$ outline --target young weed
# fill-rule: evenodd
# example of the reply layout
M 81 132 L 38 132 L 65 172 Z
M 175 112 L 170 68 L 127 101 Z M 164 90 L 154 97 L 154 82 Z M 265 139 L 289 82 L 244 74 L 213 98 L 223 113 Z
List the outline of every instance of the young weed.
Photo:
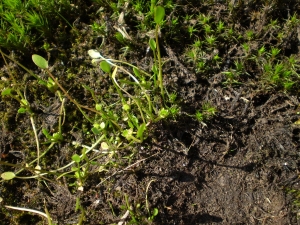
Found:
M 216 115 L 217 111 L 217 109 L 208 102 L 207 102 L 203 104 L 202 109 L 201 111 L 197 111 L 195 115 L 195 117 L 199 122 L 203 122 L 211 119 L 212 117 Z

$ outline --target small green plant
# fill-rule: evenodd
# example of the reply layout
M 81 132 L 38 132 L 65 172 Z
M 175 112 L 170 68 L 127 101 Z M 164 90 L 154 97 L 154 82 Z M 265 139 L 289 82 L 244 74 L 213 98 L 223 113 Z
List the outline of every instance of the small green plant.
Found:
M 155 208 L 150 212 L 146 205 L 146 207 L 149 214 L 148 218 L 143 212 L 145 207 L 145 206 L 139 203 L 135 204 L 134 208 L 131 204 L 130 204 L 128 196 L 125 194 L 125 205 L 121 207 L 122 209 L 126 210 L 126 211 L 123 217 L 125 218 L 125 216 L 130 216 L 129 223 L 132 224 L 148 224 L 149 222 L 153 222 L 153 221 L 158 214 L 159 212 L 157 208 Z
M 213 31 L 210 25 L 209 24 L 205 24 L 204 26 L 204 30 L 207 35 L 211 34 Z
M 217 32 L 220 33 L 224 31 L 225 27 L 224 22 L 220 21 L 219 22 L 217 25 Z
M 245 36 L 246 34 L 246 39 L 249 41 L 253 39 L 254 37 L 254 32 L 252 30 L 248 30 L 247 32 L 246 30 Z
M 208 15 L 200 14 L 198 16 L 198 20 L 200 24 L 204 25 L 209 23 L 211 19 L 212 18 Z
M 268 29 L 269 28 L 273 30 L 275 30 L 279 28 L 281 27 L 278 25 L 278 20 L 277 19 L 273 20 L 271 19 L 268 25 Z
M 203 122 L 208 120 L 212 118 L 212 117 L 216 115 L 217 111 L 217 109 L 209 103 L 207 102 L 203 104 L 202 109 L 201 111 L 197 111 L 195 115 L 195 117 L 199 122 Z
M 198 31 L 195 27 L 195 25 L 189 25 L 187 28 L 187 30 L 189 34 L 190 37 L 192 37 L 196 31 L 197 33 Z
M 213 47 L 216 43 L 216 39 L 217 39 L 215 36 L 211 35 L 207 36 L 206 35 L 205 39 L 209 47 Z
M 153 71 L 154 73 L 157 78 L 157 86 L 160 88 L 161 96 L 164 97 L 163 76 L 162 71 L 162 61 L 160 51 L 158 36 L 159 27 L 160 27 L 163 21 L 165 14 L 165 9 L 162 7 L 161 6 L 157 6 L 154 10 L 154 20 L 156 24 L 155 35 L 155 46 L 154 43 L 150 38 L 150 46 L 156 57 L 155 58 L 155 66 Z M 151 43 L 152 41 L 152 45 Z

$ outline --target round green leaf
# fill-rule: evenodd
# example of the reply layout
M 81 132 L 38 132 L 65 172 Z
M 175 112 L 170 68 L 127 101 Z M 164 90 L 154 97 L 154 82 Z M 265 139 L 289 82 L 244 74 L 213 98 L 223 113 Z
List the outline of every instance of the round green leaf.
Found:
M 11 172 L 5 172 L 1 174 L 2 179 L 6 180 L 10 180 L 14 178 L 15 178 L 16 174 L 15 176 L 15 173 Z
M 163 21 L 165 14 L 165 9 L 161 6 L 157 6 L 156 8 L 155 6 L 154 19 L 156 24 L 161 24 L 162 20 Z
M 104 72 L 109 73 L 111 72 L 111 68 L 109 63 L 105 61 L 103 61 L 100 63 L 100 67 Z
M 47 69 L 48 67 L 48 63 L 45 58 L 44 58 L 41 56 L 34 54 L 33 56 L 32 54 L 32 59 L 35 64 L 42 69 Z
M 77 163 L 81 162 L 79 161 L 81 160 L 79 155 L 78 154 L 74 154 L 72 157 L 72 160 L 76 162 Z

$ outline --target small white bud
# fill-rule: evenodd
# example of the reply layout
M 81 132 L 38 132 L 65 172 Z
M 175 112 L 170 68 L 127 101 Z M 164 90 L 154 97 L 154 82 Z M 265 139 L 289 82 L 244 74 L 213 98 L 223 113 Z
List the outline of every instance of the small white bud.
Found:
M 91 57 L 94 59 L 102 58 L 101 57 L 101 56 L 99 52 L 97 50 L 91 49 L 92 50 L 88 50 L 88 53 L 90 56 Z

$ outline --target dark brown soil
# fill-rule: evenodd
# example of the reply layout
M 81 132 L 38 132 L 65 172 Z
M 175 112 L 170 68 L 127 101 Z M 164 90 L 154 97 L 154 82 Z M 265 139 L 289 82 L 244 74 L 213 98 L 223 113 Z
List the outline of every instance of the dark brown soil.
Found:
M 226 62 L 213 69 L 210 75 L 196 73 L 189 63 L 184 62 L 184 46 L 170 37 L 162 40 L 162 48 L 164 60 L 168 60 L 164 66 L 164 83 L 169 92 L 177 92 L 181 111 L 177 117 L 151 125 L 149 137 L 144 143 L 118 152 L 120 159 L 135 152 L 131 162 L 123 158 L 117 166 L 107 172 L 98 173 L 93 169 L 85 184 L 83 192 L 75 191 L 67 185 L 63 179 L 45 184 L 34 180 L 14 180 L 10 182 L 1 183 L 0 194 L 3 198 L 2 207 L 7 204 L 44 211 L 44 200 L 53 220 L 60 224 L 77 224 L 79 211 L 75 211 L 76 199 L 79 196 L 86 215 L 84 224 L 118 224 L 128 208 L 126 201 L 131 205 L 133 214 L 126 217 L 123 224 L 127 224 L 135 218 L 138 224 L 172 224 L 176 225 L 217 224 L 279 224 L 283 225 L 300 224 L 298 217 L 299 209 L 292 203 L 297 199 L 288 190 L 300 190 L 299 173 L 300 126 L 295 123 L 299 118 L 299 90 L 285 91 L 279 88 L 264 89 L 255 74 L 259 70 L 247 63 L 249 76 L 242 77 L 239 84 L 224 85 L 224 76 L 222 72 Z M 89 62 L 86 52 L 98 45 L 88 26 L 88 21 L 78 22 L 77 29 L 82 33 L 77 46 L 70 50 L 64 50 L 70 59 L 67 65 L 80 81 L 62 79 L 63 70 L 56 74 L 65 88 L 77 99 L 85 105 L 92 104 L 90 95 L 82 90 L 81 83 L 94 86 L 96 92 L 104 94 L 107 82 L 102 78 L 101 83 L 95 73 L 79 70 L 81 64 Z M 11 111 L 10 116 L 2 123 L 1 146 L 2 160 L 12 163 L 23 163 L 24 156 L 18 154 L 25 145 L 27 149 L 35 149 L 35 141 L 30 139 L 30 123 L 26 116 L 15 116 L 18 103 L 8 104 L 3 100 L 0 107 L 2 112 Z M 234 23 L 240 31 L 253 26 L 258 32 L 263 32 L 261 27 L 266 25 L 262 20 L 248 18 L 260 4 L 250 0 L 238 6 L 229 17 L 225 3 L 203 4 L 181 1 L 176 2 L 183 6 L 179 13 L 187 11 L 209 13 L 217 18 L 223 14 L 228 23 Z M 77 115 L 71 115 L 72 119 L 68 120 L 65 129 L 69 133 L 66 141 L 56 146 L 47 161 L 50 169 L 52 165 L 63 166 L 70 158 L 71 140 L 79 139 L 80 133 L 73 132 L 74 124 L 71 120 Z M 52 110 L 57 100 L 53 94 L 47 101 L 48 105 L 38 102 L 36 95 L 30 95 L 29 91 L 43 89 L 31 80 L 27 81 L 29 98 L 44 109 L 37 112 L 37 124 L 47 126 L 45 116 L 47 112 Z M 0 209 L 1 224 L 47 224 L 37 216 L 24 214 L 15 219 L 10 215 L 16 212 Z M 150 68 L 151 57 L 146 55 L 147 41 L 143 45 L 139 48 L 125 57 L 145 70 Z M 201 123 L 190 117 L 206 102 L 210 103 L 219 110 L 214 117 Z M 223 58 L 232 61 L 240 57 L 241 49 L 228 42 L 228 46 L 219 47 Z M 300 57 L 296 32 L 290 38 L 289 45 L 281 45 L 282 52 Z M 299 15 L 299 2 L 287 1 L 286 5 L 277 3 L 277 7 L 272 16 L 286 15 L 285 6 Z M 103 54 L 115 58 L 121 57 L 118 51 L 119 44 L 109 39 L 109 34 Z M 263 43 L 272 45 L 273 41 L 262 34 L 257 42 L 253 42 L 253 46 Z M 158 208 L 158 214 L 153 221 L 147 220 L 154 208 Z M 66 109 L 72 112 L 74 106 L 68 101 Z M 1 173 L 11 168 L 1 165 Z M 100 158 L 98 163 L 106 162 L 106 158 Z M 76 56 L 76 60 L 71 59 L 72 54 Z M 244 21 L 236 23 L 229 20 Z M 91 6 L 89 10 L 96 9 Z

